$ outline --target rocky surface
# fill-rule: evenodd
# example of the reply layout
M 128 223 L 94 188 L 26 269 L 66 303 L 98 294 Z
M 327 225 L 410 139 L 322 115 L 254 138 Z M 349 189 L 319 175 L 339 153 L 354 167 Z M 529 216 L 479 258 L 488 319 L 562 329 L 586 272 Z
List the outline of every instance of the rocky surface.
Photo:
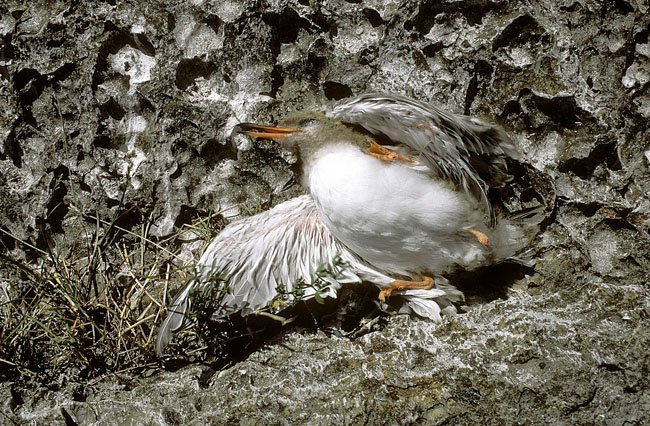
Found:
M 0 236 L 2 257 L 31 264 L 41 262 L 45 252 L 72 257 L 95 236 L 86 229 L 100 219 L 136 233 L 148 223 L 147 238 L 159 242 L 193 219 L 218 211 L 228 217 L 264 209 L 296 193 L 279 191 L 291 176 L 288 161 L 271 143 L 252 147 L 249 141 L 229 136 L 239 121 L 275 121 L 290 110 L 321 106 L 349 95 L 372 90 L 405 93 L 452 110 L 500 121 L 523 146 L 529 164 L 554 182 L 557 194 L 554 212 L 535 245 L 539 260 L 535 271 L 507 283 L 498 273 L 475 283 L 475 288 L 496 287 L 500 297 L 481 297 L 468 288 L 468 311 L 437 324 L 401 316 L 387 318 L 385 325 L 356 339 L 292 330 L 285 331 L 244 360 L 214 372 L 206 365 L 191 365 L 172 372 L 149 367 L 146 374 L 117 373 L 90 381 L 68 380 L 23 388 L 10 374 L 0 387 L 3 422 L 48 424 L 229 424 L 442 424 L 494 423 L 641 424 L 650 414 L 650 283 L 650 172 L 650 8 L 644 0 L 511 2 L 505 1 L 313 1 L 117 2 L 10 2 L 0 6 Z M 18 290 L 23 276 L 3 261 L 0 278 L 3 289 Z

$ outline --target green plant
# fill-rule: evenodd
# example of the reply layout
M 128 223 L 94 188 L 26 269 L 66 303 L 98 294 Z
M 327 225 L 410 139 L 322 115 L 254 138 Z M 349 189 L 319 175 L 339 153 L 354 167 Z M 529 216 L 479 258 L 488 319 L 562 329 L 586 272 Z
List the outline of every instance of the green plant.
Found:
M 313 273 L 309 282 L 301 278 L 289 286 L 280 283 L 276 288 L 277 295 L 271 303 L 270 307 L 276 309 L 289 307 L 300 301 L 313 297 L 316 302 L 320 304 L 324 303 L 324 297 L 329 291 L 331 285 L 326 278 L 331 278 L 335 279 L 340 278 L 342 271 L 349 265 L 337 254 L 330 263 L 321 263 Z

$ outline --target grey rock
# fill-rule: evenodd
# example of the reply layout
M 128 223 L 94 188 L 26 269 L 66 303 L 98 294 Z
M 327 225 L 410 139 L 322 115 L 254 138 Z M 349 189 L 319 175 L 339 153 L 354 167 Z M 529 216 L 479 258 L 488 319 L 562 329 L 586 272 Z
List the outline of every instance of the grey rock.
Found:
M 471 424 L 643 424 L 650 415 L 649 371 L 650 323 L 650 129 L 649 6 L 642 0 L 598 2 L 588 0 L 523 2 L 489 1 L 316 1 L 118 2 L 12 2 L 0 6 L 0 279 L 3 293 L 19 292 L 26 278 L 7 259 L 32 265 L 47 262 L 47 252 L 89 263 L 82 251 L 95 240 L 94 223 L 114 222 L 137 236 L 146 225 L 148 239 L 160 244 L 194 218 L 220 211 L 227 219 L 267 208 L 300 192 L 280 190 L 291 177 L 291 160 L 270 142 L 252 145 L 229 134 L 240 121 L 274 122 L 293 109 L 326 108 L 332 101 L 369 90 L 405 93 L 455 111 L 502 122 L 524 149 L 527 163 L 557 193 L 552 214 L 535 244 L 536 268 L 507 283 L 496 273 L 466 285 L 467 311 L 436 324 L 402 316 L 387 317 L 385 325 L 355 339 L 293 328 L 281 332 L 243 360 L 214 371 L 206 364 L 192 364 L 172 372 L 157 367 L 121 372 L 121 365 L 106 366 L 115 373 L 91 379 L 71 360 L 64 376 L 37 386 L 39 372 L 30 372 L 31 385 L 11 366 L 24 360 L 0 360 L 10 370 L 1 386 L 3 423 L 66 424 Z M 99 264 L 116 280 L 129 275 L 119 250 L 108 251 Z M 185 261 L 200 254 L 201 247 L 191 235 L 180 250 Z M 154 281 L 146 291 L 161 294 L 165 289 Z M 0 309 L 3 322 L 15 311 Z M 143 257 L 157 256 L 150 245 Z

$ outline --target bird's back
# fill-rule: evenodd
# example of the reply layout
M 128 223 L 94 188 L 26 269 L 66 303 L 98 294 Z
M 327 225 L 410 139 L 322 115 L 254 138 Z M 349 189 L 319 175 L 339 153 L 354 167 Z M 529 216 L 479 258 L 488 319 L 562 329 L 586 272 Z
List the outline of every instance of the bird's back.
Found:
M 421 158 L 435 174 L 454 183 L 462 190 L 470 194 L 482 203 L 486 211 L 492 214 L 492 210 L 487 194 L 488 187 L 501 187 L 511 179 L 506 163 L 506 158 L 521 159 L 521 153 L 506 132 L 498 125 L 485 122 L 476 118 L 446 112 L 430 104 L 399 95 L 375 93 L 368 93 L 345 100 L 335 107 L 330 115 L 346 123 L 360 126 L 372 134 L 388 138 L 392 143 L 403 144 L 420 154 Z

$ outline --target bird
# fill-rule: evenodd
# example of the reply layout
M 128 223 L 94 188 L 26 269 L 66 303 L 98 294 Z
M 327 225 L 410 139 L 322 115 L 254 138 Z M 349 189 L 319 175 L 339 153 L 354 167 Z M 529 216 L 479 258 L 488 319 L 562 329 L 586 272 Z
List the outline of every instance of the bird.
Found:
M 463 300 L 463 294 L 444 277 L 455 270 L 469 270 L 505 261 L 526 262 L 523 255 L 539 228 L 542 216 L 540 207 L 506 215 L 498 213 L 489 190 L 505 187 L 512 179 L 507 162 L 523 160 L 519 148 L 501 126 L 473 117 L 446 112 L 431 104 L 396 94 L 366 93 L 341 101 L 329 111 L 300 111 L 290 114 L 277 125 L 240 123 L 234 131 L 254 138 L 271 139 L 296 156 L 295 171 L 306 193 L 258 214 L 233 221 L 214 238 L 195 266 L 193 276 L 170 304 L 167 316 L 159 328 L 155 348 L 157 355 L 162 357 L 174 333 L 193 324 L 193 304 L 202 297 L 212 300 L 213 318 L 224 318 L 234 313 L 244 316 L 262 312 L 281 296 L 290 301 L 299 293 L 302 298 L 335 297 L 341 285 L 368 282 L 378 286 L 378 306 L 387 308 L 389 300 L 397 295 L 403 302 L 398 311 L 440 321 L 442 312 L 455 312 L 455 304 Z

